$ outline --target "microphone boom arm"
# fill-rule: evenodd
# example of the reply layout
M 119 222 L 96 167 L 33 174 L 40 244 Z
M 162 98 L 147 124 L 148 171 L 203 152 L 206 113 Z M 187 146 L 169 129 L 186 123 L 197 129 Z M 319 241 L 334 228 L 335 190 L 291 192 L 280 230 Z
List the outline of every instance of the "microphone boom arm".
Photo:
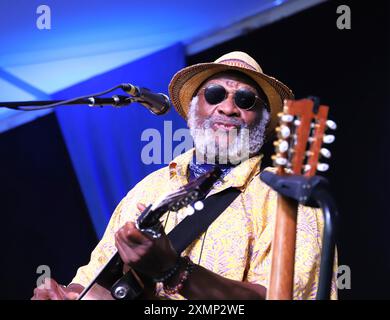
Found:
M 32 111 L 52 108 L 54 107 L 68 105 L 87 105 L 91 107 L 101 107 L 106 106 L 121 107 L 126 106 L 134 102 L 140 103 L 154 114 L 157 115 L 161 115 L 167 112 L 170 107 L 170 103 L 169 99 L 165 94 L 152 92 L 148 89 L 135 86 L 128 83 L 123 83 L 105 91 L 89 95 L 82 96 L 65 100 L 26 101 L 6 102 L 0 102 L 0 107 L 3 107 L 17 110 L 28 111 Z M 121 89 L 131 96 L 113 95 L 112 97 L 102 98 L 98 97 L 118 89 Z
M 91 107 L 97 107 L 110 106 L 119 107 L 126 106 L 130 104 L 136 100 L 126 96 L 119 95 L 115 95 L 109 98 L 101 98 L 92 96 L 88 98 L 79 99 L 70 101 L 66 100 L 52 100 L 30 101 L 2 102 L 0 102 L 0 107 L 2 107 L 19 110 L 26 111 L 32 111 L 50 108 L 57 106 L 74 105 L 87 105 Z M 31 107 L 29 108 L 22 108 L 20 107 Z M 56 106 L 50 106 L 54 104 Z

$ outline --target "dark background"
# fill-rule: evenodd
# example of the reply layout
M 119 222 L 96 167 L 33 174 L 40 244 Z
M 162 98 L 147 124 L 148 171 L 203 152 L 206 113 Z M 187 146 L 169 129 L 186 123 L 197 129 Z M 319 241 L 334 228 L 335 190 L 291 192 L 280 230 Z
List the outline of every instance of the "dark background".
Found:
M 346 299 L 390 299 L 390 250 L 388 246 L 390 242 L 390 211 L 388 204 L 390 195 L 389 182 L 390 175 L 389 138 L 390 102 L 389 96 L 390 83 L 389 44 L 390 40 L 389 5 L 387 1 L 330 1 L 266 27 L 250 32 L 243 36 L 188 58 L 188 64 L 211 61 L 227 52 L 236 50 L 245 51 L 251 55 L 261 64 L 263 71 L 279 79 L 292 89 L 297 99 L 313 95 L 320 97 L 322 103 L 330 106 L 330 118 L 338 124 L 335 143 L 330 147 L 332 154 L 330 169 L 326 175 L 330 180 L 341 218 L 338 242 L 339 264 L 351 267 L 351 290 L 339 290 L 339 297 Z M 343 3 L 351 7 L 351 30 L 339 30 L 336 26 L 336 8 Z M 272 152 L 272 148 L 269 143 L 266 148 Z M 265 159 L 270 164 L 270 156 Z
M 339 264 L 348 265 L 352 273 L 351 290 L 340 290 L 339 295 L 341 299 L 390 299 L 390 252 L 388 248 L 390 217 L 388 206 L 389 188 L 389 156 L 388 139 L 390 66 L 389 61 L 389 6 L 386 1 L 350 1 L 330 1 L 263 28 L 251 31 L 240 37 L 195 55 L 188 57 L 188 64 L 211 61 L 227 52 L 235 50 L 245 51 L 259 61 L 265 73 L 275 76 L 292 88 L 297 99 L 312 95 L 319 96 L 323 104 L 330 105 L 330 118 L 337 122 L 336 142 L 330 147 L 333 155 L 328 175 L 341 217 L 338 240 Z M 42 264 L 51 265 L 53 277 L 65 284 L 70 281 L 78 266 L 88 261 L 90 252 L 97 242 L 90 219 L 55 116 L 51 114 L 42 118 L 9 131 L 0 135 L 0 181 L 2 224 L 0 236 L 1 250 L 0 299 L 25 299 L 30 297 L 37 278 L 36 268 Z M 352 15 L 352 30 L 339 30 L 336 26 L 336 7 L 342 4 L 350 5 Z M 272 148 L 269 143 L 265 148 L 272 154 Z M 270 164 L 269 153 L 266 157 L 266 164 Z
M 55 115 L 52 113 L 46 116 L 8 131 L 0 135 L 0 182 L 2 225 L 0 235 L 1 250 L 0 299 L 26 299 L 31 297 L 38 277 L 37 269 L 39 265 L 47 265 L 51 267 L 52 277 L 65 284 L 71 280 L 78 266 L 88 262 L 90 252 L 97 242 L 94 230 L 75 174 Z

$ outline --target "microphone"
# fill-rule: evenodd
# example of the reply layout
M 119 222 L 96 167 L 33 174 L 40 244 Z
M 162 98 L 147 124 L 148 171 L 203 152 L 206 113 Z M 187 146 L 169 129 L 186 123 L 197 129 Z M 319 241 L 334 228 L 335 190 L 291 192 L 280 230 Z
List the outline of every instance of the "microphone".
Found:
M 169 109 L 171 105 L 168 96 L 164 94 L 160 93 L 154 93 L 150 91 L 150 90 L 146 88 L 142 88 L 132 85 L 128 83 L 124 83 L 120 85 L 122 90 L 131 95 L 135 97 L 134 101 L 140 103 L 148 109 L 154 114 L 159 115 L 165 114 Z

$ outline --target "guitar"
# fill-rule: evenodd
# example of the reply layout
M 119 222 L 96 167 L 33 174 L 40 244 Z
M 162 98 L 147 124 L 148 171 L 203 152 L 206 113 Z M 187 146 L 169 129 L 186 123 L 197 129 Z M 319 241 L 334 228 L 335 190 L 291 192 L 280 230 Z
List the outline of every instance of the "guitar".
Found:
M 318 100 L 304 99 L 300 100 L 285 100 L 283 110 L 279 115 L 279 125 L 276 129 L 278 140 L 274 142 L 276 154 L 272 157 L 278 175 L 300 175 L 308 178 L 314 176 L 317 170 L 323 172 L 329 169 L 329 165 L 325 163 L 319 163 L 320 156 L 330 158 L 331 154 L 329 150 L 321 147 L 323 143 L 328 144 L 334 142 L 335 136 L 325 134 L 325 128 L 336 129 L 336 124 L 331 120 L 327 120 L 329 106 L 319 105 Z M 272 246 L 272 256 L 270 280 L 267 296 L 267 300 L 291 300 L 293 296 L 295 251 L 298 201 L 278 194 L 274 236 Z
M 153 204 L 148 206 L 140 215 L 136 221 L 136 227 L 141 231 L 148 234 L 154 238 L 160 237 L 161 227 L 160 219 L 167 211 L 177 211 L 182 208 L 188 206 L 188 210 L 201 210 L 203 206 L 200 200 L 206 196 L 214 184 L 220 178 L 222 171 L 217 167 L 209 172 L 192 181 L 175 192 L 169 194 L 162 197 Z M 77 300 L 111 300 L 115 299 L 132 300 L 140 297 L 144 289 L 144 286 L 140 276 L 131 268 L 128 272 L 124 274 L 124 265 L 117 251 L 116 251 L 94 279 L 83 291 L 79 296 Z

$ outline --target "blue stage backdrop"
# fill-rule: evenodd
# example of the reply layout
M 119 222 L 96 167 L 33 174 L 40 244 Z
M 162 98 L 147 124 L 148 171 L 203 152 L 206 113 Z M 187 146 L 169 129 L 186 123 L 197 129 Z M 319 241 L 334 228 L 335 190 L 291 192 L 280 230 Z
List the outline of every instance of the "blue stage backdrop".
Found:
M 118 203 L 136 183 L 148 174 L 163 166 L 172 155 L 172 150 L 165 148 L 165 160 L 164 158 L 164 121 L 165 123 L 165 135 L 169 134 L 171 125 L 173 130 L 187 127 L 184 121 L 173 109 L 163 116 L 155 116 L 140 104 L 133 104 L 127 107 L 117 109 L 108 106 L 103 108 L 91 108 L 87 106 L 66 106 L 57 108 L 56 113 L 88 208 L 97 234 L 101 238 L 112 212 Z M 185 55 L 183 46 L 178 44 L 78 84 L 56 93 L 52 97 L 56 99 L 68 98 L 102 91 L 124 82 L 148 88 L 156 92 L 166 93 L 169 82 L 174 73 L 185 65 Z M 154 153 L 154 160 L 160 159 L 157 163 L 145 164 L 141 158 L 142 149 L 146 146 L 150 146 L 150 142 L 161 145 L 161 156 Z M 149 137 L 147 142 L 141 140 L 142 134 L 146 129 L 158 130 L 162 136 L 160 140 Z M 123 94 L 120 90 L 117 94 Z

